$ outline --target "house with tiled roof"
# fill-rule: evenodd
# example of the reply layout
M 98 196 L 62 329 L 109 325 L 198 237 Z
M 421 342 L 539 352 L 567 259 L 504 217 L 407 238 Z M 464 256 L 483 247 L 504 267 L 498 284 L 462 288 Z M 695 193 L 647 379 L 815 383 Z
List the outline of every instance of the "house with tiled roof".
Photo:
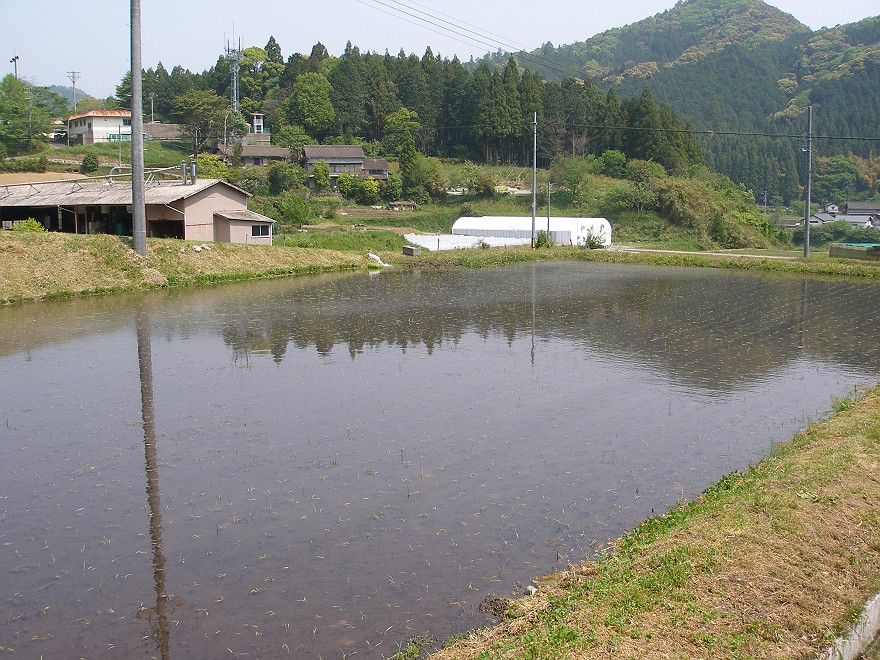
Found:
M 241 148 L 240 161 L 242 165 L 248 165 L 265 166 L 277 161 L 284 162 L 291 162 L 292 157 L 292 153 L 291 149 L 282 147 L 274 147 L 269 145 L 261 144 L 251 145 L 242 143 Z M 217 149 L 217 155 L 225 162 L 230 162 L 232 156 L 234 145 L 219 145 Z
M 875 220 L 880 218 L 880 202 L 848 202 L 846 206 L 847 215 L 856 216 L 870 216 Z
M 324 162 L 330 167 L 330 179 L 332 188 L 336 188 L 339 175 L 344 172 L 365 178 L 371 178 L 384 181 L 388 179 L 388 162 L 381 159 L 366 159 L 362 146 L 356 145 L 306 145 L 303 149 L 302 165 L 309 174 L 309 186 L 314 182 L 313 174 L 315 163 Z

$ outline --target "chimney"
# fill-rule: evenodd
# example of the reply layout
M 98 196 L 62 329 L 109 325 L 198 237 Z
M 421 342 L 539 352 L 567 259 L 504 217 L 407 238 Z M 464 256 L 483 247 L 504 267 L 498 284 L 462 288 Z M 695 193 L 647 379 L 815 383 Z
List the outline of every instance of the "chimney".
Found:
M 190 163 L 190 172 L 191 184 L 195 184 L 197 176 L 197 161 L 193 159 Z

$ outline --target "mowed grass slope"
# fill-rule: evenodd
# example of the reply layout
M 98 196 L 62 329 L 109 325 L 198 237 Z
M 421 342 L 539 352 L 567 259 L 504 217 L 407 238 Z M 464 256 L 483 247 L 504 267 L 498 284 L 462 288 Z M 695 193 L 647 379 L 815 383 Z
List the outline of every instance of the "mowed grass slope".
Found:
M 203 244 L 169 239 L 149 239 L 147 256 L 141 257 L 132 250 L 130 238 L 101 235 L 88 236 L 59 233 L 35 233 L 0 231 L 0 301 L 9 302 L 222 281 L 257 278 L 363 267 L 367 259 L 355 254 L 316 249 L 210 243 L 207 249 L 192 249 Z

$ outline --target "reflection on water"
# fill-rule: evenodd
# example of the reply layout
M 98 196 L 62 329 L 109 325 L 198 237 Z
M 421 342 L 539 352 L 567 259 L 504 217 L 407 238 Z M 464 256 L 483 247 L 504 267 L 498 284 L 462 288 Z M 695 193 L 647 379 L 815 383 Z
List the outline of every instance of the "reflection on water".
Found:
M 158 466 L 153 395 L 151 346 L 149 312 L 146 307 L 141 307 L 137 312 L 136 322 L 143 430 L 144 434 L 145 468 L 147 483 L 146 491 L 149 508 L 149 528 L 152 552 L 153 571 L 155 586 L 155 605 L 152 609 L 141 606 L 136 616 L 148 619 L 154 644 L 163 659 L 170 657 L 169 652 L 168 598 L 165 586 L 165 559 L 162 546 L 162 531 Z
M 830 397 L 877 380 L 878 348 L 872 336 L 879 289 L 866 284 L 674 269 L 576 264 L 543 264 L 482 272 L 352 274 L 1 309 L 0 363 L 4 377 L 1 405 L 0 558 L 8 610 L 1 645 L 29 657 L 42 655 L 204 657 L 227 655 L 323 657 L 392 655 L 401 641 L 428 631 L 441 636 L 488 622 L 475 606 L 489 592 L 514 595 L 533 577 L 575 561 L 645 518 L 701 491 L 725 472 L 747 466 L 829 407 Z

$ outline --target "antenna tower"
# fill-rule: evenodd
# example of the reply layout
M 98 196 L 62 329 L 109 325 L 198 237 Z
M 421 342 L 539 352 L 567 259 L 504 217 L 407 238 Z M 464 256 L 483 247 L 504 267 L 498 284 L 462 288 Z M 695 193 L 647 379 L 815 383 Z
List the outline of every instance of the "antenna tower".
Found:
M 227 41 L 226 54 L 226 58 L 230 63 L 231 71 L 232 93 L 232 108 L 236 113 L 239 109 L 239 92 L 238 88 L 239 72 L 239 64 L 242 60 L 240 37 L 238 47 L 239 48 L 231 47 Z

